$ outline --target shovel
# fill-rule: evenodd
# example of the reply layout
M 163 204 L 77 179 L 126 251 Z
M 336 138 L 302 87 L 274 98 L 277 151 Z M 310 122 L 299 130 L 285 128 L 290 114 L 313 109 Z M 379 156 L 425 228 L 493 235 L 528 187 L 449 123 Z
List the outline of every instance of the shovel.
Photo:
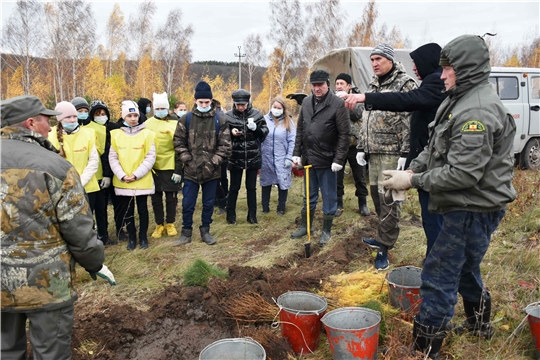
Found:
M 304 244 L 305 250 L 306 258 L 309 258 L 311 254 L 310 245 L 311 247 L 310 216 L 310 196 L 309 173 L 309 169 L 313 166 L 311 165 L 306 165 L 305 167 L 304 165 L 305 173 L 305 196 L 307 200 L 306 202 L 307 228 L 307 243 Z

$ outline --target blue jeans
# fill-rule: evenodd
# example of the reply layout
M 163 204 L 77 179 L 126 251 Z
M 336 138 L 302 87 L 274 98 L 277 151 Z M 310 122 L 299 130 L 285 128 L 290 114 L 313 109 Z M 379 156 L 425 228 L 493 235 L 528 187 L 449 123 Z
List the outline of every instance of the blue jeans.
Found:
M 427 257 L 422 270 L 422 282 L 420 290 L 423 301 L 416 319 L 421 325 L 439 327 L 447 324 L 453 316 L 458 293 L 465 299 L 471 302 L 480 302 L 484 291 L 484 287 L 481 276 L 480 264 L 489 246 L 491 235 L 504 216 L 505 210 L 484 213 L 461 211 L 452 211 L 445 214 L 442 229 Z
M 429 213 L 428 209 L 429 197 L 429 193 L 421 189 L 418 189 L 418 195 L 421 208 L 422 225 L 427 239 L 427 244 L 426 257 L 427 257 L 441 230 L 444 218 L 442 214 Z
M 310 168 L 309 172 L 310 190 L 309 188 L 310 204 L 310 210 L 311 212 L 315 211 L 317 205 L 319 194 L 319 190 L 320 188 L 323 203 L 322 208 L 324 216 L 335 215 L 337 208 L 337 172 L 332 172 L 331 168 Z M 304 205 L 302 211 L 306 211 L 306 199 L 304 196 Z M 306 180 L 304 176 L 304 189 Z
M 200 185 L 198 183 L 185 179 L 183 189 L 182 210 L 183 220 L 182 227 L 191 229 L 193 225 L 193 215 L 199 191 L 199 187 L 202 187 L 202 203 L 203 207 L 201 217 L 202 227 L 209 227 L 212 222 L 212 216 L 214 209 L 217 185 L 219 180 L 217 179 L 206 182 Z

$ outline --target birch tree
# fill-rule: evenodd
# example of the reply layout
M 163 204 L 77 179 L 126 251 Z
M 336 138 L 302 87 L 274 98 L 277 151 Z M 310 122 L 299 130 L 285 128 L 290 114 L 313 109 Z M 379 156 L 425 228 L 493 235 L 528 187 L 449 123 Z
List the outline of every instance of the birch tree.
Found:
M 134 55 L 138 61 L 141 61 L 145 55 L 152 53 L 153 34 L 152 23 L 153 18 L 157 10 L 157 6 L 153 0 L 149 0 L 140 3 L 135 14 L 131 14 L 129 18 L 129 35 L 136 45 L 134 49 L 136 53 L 132 54 L 128 53 L 128 55 Z
M 263 45 L 261 35 L 259 34 L 249 34 L 246 38 L 243 43 L 243 47 L 245 51 L 246 56 L 244 62 L 246 66 L 249 82 L 249 92 L 252 93 L 252 80 L 258 68 L 262 66 L 266 56 Z
M 106 74 L 110 77 L 113 73 L 113 62 L 119 57 L 122 52 L 127 50 L 123 46 L 126 42 L 126 26 L 123 12 L 118 3 L 115 3 L 112 11 L 109 17 L 105 31 L 106 45 L 104 50 L 103 57 L 106 61 Z
M 348 38 L 347 45 L 353 47 L 371 47 L 376 45 L 376 21 L 379 15 L 379 14 L 375 0 L 370 0 L 364 9 L 361 18 L 353 24 L 352 30 Z

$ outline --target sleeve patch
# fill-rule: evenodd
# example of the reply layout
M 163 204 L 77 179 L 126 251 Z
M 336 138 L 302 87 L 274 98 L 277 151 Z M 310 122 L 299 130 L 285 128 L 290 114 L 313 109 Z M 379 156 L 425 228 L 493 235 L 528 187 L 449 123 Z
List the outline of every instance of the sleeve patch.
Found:
M 483 132 L 487 131 L 485 126 L 481 121 L 477 120 L 468 120 L 461 128 L 461 132 L 473 132 L 477 133 L 479 132 Z

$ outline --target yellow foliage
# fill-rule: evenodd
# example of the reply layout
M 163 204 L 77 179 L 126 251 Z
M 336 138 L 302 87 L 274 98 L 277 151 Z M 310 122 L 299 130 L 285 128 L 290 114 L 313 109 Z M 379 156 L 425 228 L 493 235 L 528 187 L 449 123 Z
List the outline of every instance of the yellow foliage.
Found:
M 89 63 L 86 72 L 85 80 L 86 94 L 93 100 L 98 99 L 102 99 L 103 95 L 103 90 L 105 87 L 105 76 L 102 61 L 98 56 L 94 56 Z
M 126 94 L 128 98 L 133 98 L 137 99 L 142 97 L 152 99 L 154 93 L 159 93 L 163 92 L 163 86 L 159 74 L 159 64 L 151 59 L 149 53 L 139 62 L 139 66 L 135 78 L 135 83 L 131 93 Z
M 46 71 L 47 69 L 38 68 L 37 64 L 33 64 L 34 68 L 31 74 L 35 74 L 32 79 L 30 93 L 35 96 L 39 98 L 45 104 L 49 96 L 52 92 L 51 84 L 54 80 L 53 81 L 52 71 Z
M 24 95 L 23 82 L 24 70 L 22 65 L 20 65 L 15 71 L 11 77 L 7 88 L 7 94 L 6 98 L 16 97 L 17 96 Z
M 514 53 L 510 59 L 504 63 L 504 66 L 507 67 L 522 67 L 522 65 L 518 58 L 517 54 Z

